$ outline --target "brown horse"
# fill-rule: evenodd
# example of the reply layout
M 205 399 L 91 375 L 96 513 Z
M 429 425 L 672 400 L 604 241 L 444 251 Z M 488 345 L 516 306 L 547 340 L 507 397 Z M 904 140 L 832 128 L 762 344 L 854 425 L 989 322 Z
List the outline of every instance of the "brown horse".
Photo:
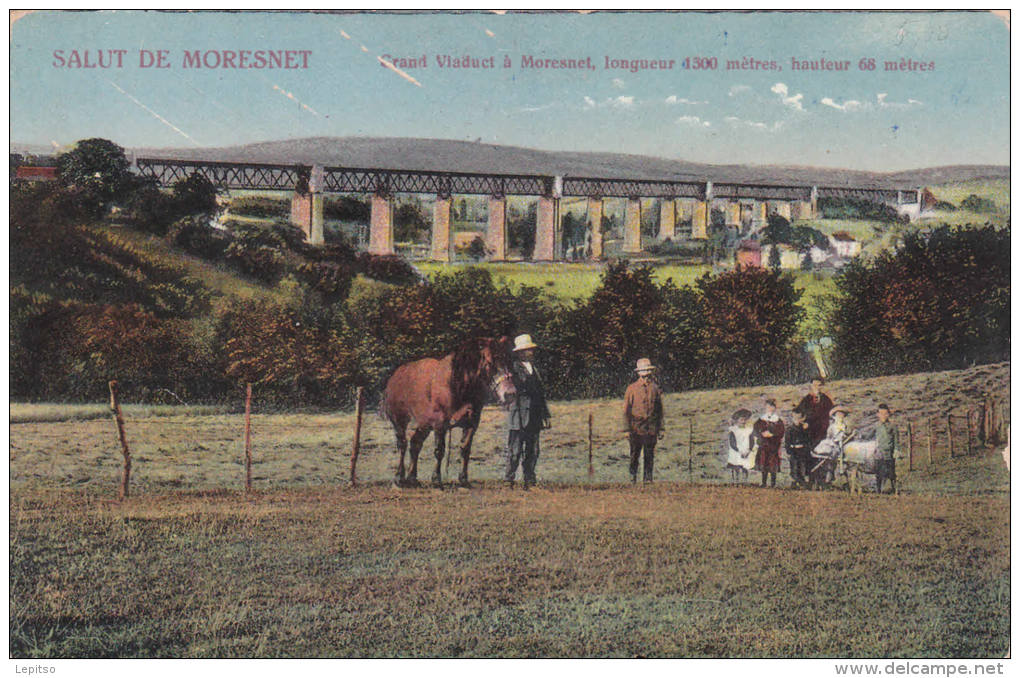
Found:
M 459 427 L 464 430 L 460 448 L 462 464 L 459 480 L 461 486 L 468 486 L 468 466 L 471 444 L 487 397 L 490 391 L 501 405 L 506 404 L 515 393 L 510 371 L 512 341 L 508 336 L 500 339 L 484 338 L 466 340 L 454 351 L 439 359 L 427 358 L 407 363 L 397 368 L 386 384 L 381 411 L 394 427 L 400 459 L 394 483 L 399 486 L 418 486 L 417 467 L 419 453 L 429 433 L 434 431 L 436 466 L 432 480 L 435 485 L 442 486 L 441 464 L 445 451 L 445 439 L 448 428 Z M 413 420 L 414 428 L 410 441 L 411 462 L 405 478 L 405 454 L 408 448 L 407 427 Z

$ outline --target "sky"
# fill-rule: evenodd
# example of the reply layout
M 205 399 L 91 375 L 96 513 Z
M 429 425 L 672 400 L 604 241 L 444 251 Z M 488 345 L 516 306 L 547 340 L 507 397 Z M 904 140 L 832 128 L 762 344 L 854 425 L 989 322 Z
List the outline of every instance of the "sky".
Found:
M 428 13 L 396 14 L 81 12 L 35 12 L 12 25 L 10 54 L 11 142 L 66 146 L 82 138 L 104 137 L 126 147 L 219 146 L 310 136 L 370 136 L 446 138 L 553 150 L 633 153 L 719 164 L 792 164 L 886 171 L 954 164 L 1009 164 L 1009 31 L 1003 20 L 987 13 L 763 12 L 647 13 Z M 224 50 L 307 50 L 307 69 L 184 68 L 184 54 L 195 50 L 221 56 Z M 525 68 L 524 56 L 540 59 L 591 59 L 594 69 Z M 100 50 L 126 50 L 119 68 L 82 68 L 71 54 L 97 62 Z M 439 68 L 439 56 L 493 58 L 493 68 Z M 674 60 L 673 69 L 606 68 L 606 60 Z M 141 68 L 141 50 L 165 50 L 169 68 Z M 795 70 L 791 62 L 848 62 L 846 70 Z M 934 64 L 934 70 L 886 70 L 885 62 Z M 425 68 L 397 61 L 425 56 Z M 777 69 L 743 69 L 754 61 Z

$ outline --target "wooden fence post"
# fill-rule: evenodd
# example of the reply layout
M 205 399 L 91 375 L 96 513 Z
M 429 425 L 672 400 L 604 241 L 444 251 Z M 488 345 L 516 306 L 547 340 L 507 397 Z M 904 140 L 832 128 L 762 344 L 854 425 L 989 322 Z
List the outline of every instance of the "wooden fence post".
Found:
M 913 422 L 909 420 L 908 425 L 908 472 L 913 471 L 914 447 Z
M 967 452 L 968 456 L 972 455 L 973 451 L 972 440 L 972 430 L 973 408 L 967 409 L 967 421 L 966 419 L 967 427 Z
M 933 456 L 934 438 L 934 431 L 933 418 L 929 416 L 928 421 L 928 461 L 929 469 L 933 475 L 937 472 L 934 466 Z
M 356 394 L 356 405 L 355 424 L 351 457 L 350 470 L 350 482 L 352 486 L 356 486 L 356 465 L 360 450 L 360 437 L 363 413 L 363 387 L 358 386 Z
M 693 418 L 689 420 L 689 451 L 688 462 L 689 482 L 693 483 L 693 459 L 694 453 Z
M 949 455 L 951 459 L 955 457 L 954 444 L 952 425 L 952 415 L 951 413 L 947 415 L 947 433 L 949 441 Z
M 115 422 L 117 426 L 119 438 L 121 444 L 123 457 L 123 463 L 121 483 L 119 496 L 122 501 L 129 496 L 129 484 L 131 468 L 131 458 L 124 427 L 124 423 L 121 409 L 119 404 L 117 388 L 119 383 L 115 380 L 111 380 L 108 384 L 110 393 L 110 407 L 113 413 Z
M 594 471 L 593 466 L 593 413 L 589 411 L 588 420 L 588 473 L 589 481 L 593 480 Z
M 988 400 L 987 396 L 982 402 L 980 410 L 980 414 L 978 430 L 978 439 L 982 446 L 987 443 L 987 427 L 986 429 Z
M 452 455 L 452 434 L 453 426 L 447 429 L 447 434 L 446 455 L 446 475 L 449 476 L 451 459 Z
M 245 482 L 246 492 L 252 492 L 252 464 L 251 441 L 251 413 L 252 387 L 251 383 L 247 383 L 246 388 L 245 411 L 245 450 L 246 480 Z

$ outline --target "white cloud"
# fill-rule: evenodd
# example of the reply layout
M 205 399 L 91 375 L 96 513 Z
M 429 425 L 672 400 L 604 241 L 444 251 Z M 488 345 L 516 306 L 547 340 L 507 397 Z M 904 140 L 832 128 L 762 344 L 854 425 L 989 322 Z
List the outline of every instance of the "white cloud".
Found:
M 915 105 L 923 105 L 921 101 L 915 99 L 909 98 L 906 103 L 891 102 L 887 101 L 888 93 L 878 93 L 876 96 L 878 107 L 884 109 L 888 108 L 897 109 L 905 109 Z
M 675 95 L 670 95 L 665 99 L 665 103 L 669 105 L 685 104 L 686 105 L 697 105 L 706 104 L 709 102 L 702 100 L 692 100 L 685 98 L 679 98 Z
M 635 107 L 637 103 L 634 95 L 620 95 L 608 98 L 600 102 L 596 102 L 593 98 L 586 96 L 584 98 L 585 107 L 590 109 L 607 107 L 614 108 L 622 108 L 627 109 Z
M 825 97 L 820 100 L 820 104 L 845 112 L 853 112 L 867 108 L 866 104 L 856 100 L 848 100 L 841 104 L 837 104 L 831 97 Z
M 625 86 L 625 82 L 619 78 L 615 78 L 610 82 L 614 88 L 621 89 Z
M 727 116 L 724 120 L 732 126 L 737 127 L 743 127 L 770 132 L 775 132 L 783 126 L 783 121 L 778 121 L 769 126 L 767 123 L 754 121 L 746 120 L 733 116 Z
M 741 93 L 751 90 L 751 87 L 746 85 L 733 85 L 729 91 L 728 96 L 733 97 Z
M 682 116 L 675 119 L 676 124 L 683 125 L 710 127 L 712 122 L 706 120 L 702 120 L 697 116 Z
M 556 105 L 554 103 L 545 104 L 532 106 L 525 106 L 520 109 L 523 112 L 535 112 L 551 108 Z
M 788 86 L 783 83 L 776 83 L 771 89 L 772 92 L 779 94 L 783 104 L 798 111 L 804 111 L 802 103 L 803 97 L 803 93 L 798 93 L 790 97 Z

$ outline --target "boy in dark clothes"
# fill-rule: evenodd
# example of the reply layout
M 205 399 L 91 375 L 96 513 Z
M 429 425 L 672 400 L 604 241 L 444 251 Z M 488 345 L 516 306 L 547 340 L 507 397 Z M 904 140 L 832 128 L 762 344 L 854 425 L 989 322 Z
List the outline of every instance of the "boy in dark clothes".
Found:
M 790 464 L 790 470 L 794 487 L 807 487 L 808 483 L 806 477 L 810 469 L 811 438 L 810 431 L 803 412 L 795 409 L 792 415 L 793 423 L 786 433 L 785 440 L 785 446 Z

